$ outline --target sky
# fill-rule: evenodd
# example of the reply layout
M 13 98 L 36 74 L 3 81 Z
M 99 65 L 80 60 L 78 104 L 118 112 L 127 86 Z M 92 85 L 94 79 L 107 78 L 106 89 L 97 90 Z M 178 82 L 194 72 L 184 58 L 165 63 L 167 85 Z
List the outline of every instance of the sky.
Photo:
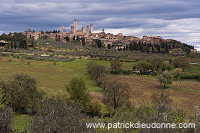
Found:
M 200 4 L 199 0 L 127 0 L 0 0 L 0 34 L 4 33 L 15 32 L 22 32 L 28 29 L 32 29 L 39 31 L 61 30 L 61 26 L 65 26 L 68 32 L 73 23 L 73 19 L 78 19 L 79 30 L 83 26 L 91 25 L 91 22 L 94 26 L 94 32 L 100 32 L 104 28 L 106 33 L 115 33 L 113 34 L 122 33 L 125 35 L 131 35 L 136 36 L 140 38 L 143 36 L 160 36 L 166 39 L 174 39 L 188 44 L 193 45 L 200 51 Z

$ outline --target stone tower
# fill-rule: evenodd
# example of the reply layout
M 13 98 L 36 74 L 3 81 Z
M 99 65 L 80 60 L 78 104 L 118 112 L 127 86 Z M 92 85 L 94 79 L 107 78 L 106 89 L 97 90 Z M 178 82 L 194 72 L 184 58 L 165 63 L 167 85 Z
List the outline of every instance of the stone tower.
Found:
M 74 33 L 74 26 L 71 26 L 70 35 L 70 40 L 72 40 L 73 39 L 75 34 Z
M 93 33 L 94 28 L 93 24 L 90 24 L 90 33 Z
M 66 32 L 66 30 L 64 26 L 61 27 L 61 32 Z
M 82 31 L 85 32 L 85 27 L 82 27 Z
M 74 27 L 74 34 L 76 34 L 76 32 L 78 29 L 78 23 L 76 19 L 75 18 L 73 23 Z
M 90 26 L 86 26 L 86 37 L 90 36 L 89 35 L 90 30 Z

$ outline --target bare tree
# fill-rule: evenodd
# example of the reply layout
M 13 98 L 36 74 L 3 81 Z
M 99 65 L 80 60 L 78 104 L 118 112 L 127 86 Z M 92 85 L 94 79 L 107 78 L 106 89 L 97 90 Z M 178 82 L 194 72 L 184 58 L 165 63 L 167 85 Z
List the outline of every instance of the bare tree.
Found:
M 128 102 L 129 98 L 129 93 L 130 89 L 128 84 L 120 82 L 115 79 L 110 77 L 110 78 L 107 79 L 105 83 L 104 89 L 105 99 L 106 102 L 113 106 L 114 110 L 115 109 L 121 106 L 126 104 Z
M 170 104 L 172 101 L 169 96 L 170 95 L 168 95 L 164 93 L 157 94 L 153 93 L 151 98 L 153 103 L 154 103 L 157 108 L 159 113 L 163 113 L 168 111 L 170 108 Z

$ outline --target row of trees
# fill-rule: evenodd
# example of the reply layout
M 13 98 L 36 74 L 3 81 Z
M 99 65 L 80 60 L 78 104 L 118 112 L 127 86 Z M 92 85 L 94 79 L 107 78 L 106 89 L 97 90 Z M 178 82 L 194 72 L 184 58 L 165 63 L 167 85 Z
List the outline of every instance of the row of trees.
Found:
M 165 61 L 160 58 L 154 58 L 149 61 L 147 60 L 141 60 L 135 63 L 133 67 L 134 72 L 135 71 L 139 71 L 141 73 L 139 74 L 144 74 L 148 72 L 150 70 L 152 70 L 153 73 L 156 74 L 163 72 L 164 70 L 168 70 L 169 71 L 176 68 L 181 68 L 183 71 L 189 68 L 190 68 L 190 64 L 189 63 L 185 57 L 176 57 L 173 59 L 169 59 L 168 62 L 163 62 Z
M 125 46 L 124 50 L 137 51 L 145 52 L 150 53 L 148 52 L 153 53 L 169 53 L 169 50 L 172 49 L 176 48 L 180 48 L 185 52 L 188 54 L 189 54 L 191 49 L 194 49 L 194 46 L 182 43 L 178 41 L 174 40 L 173 41 L 167 42 L 162 41 L 159 43 L 148 43 L 140 41 L 136 41 L 132 42 L 126 47 Z
M 27 37 L 21 33 L 15 33 L 13 34 L 9 33 L 11 34 L 6 35 L 8 34 L 3 34 L 0 36 L 0 40 L 4 40 L 10 43 L 10 46 L 9 46 L 11 49 L 16 48 L 14 49 L 19 48 L 27 48 L 28 47 L 27 42 Z

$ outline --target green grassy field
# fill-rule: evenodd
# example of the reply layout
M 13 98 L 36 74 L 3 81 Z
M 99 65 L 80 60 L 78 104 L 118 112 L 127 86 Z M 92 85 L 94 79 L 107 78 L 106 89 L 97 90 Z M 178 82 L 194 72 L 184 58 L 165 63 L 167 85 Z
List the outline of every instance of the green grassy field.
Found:
M 28 125 L 27 124 L 29 120 L 30 117 L 26 115 L 18 114 L 14 114 L 13 127 L 15 129 L 15 133 L 19 133 L 24 132 L 25 128 L 27 128 Z
M 57 65 L 54 65 L 53 62 L 38 61 L 28 60 L 24 60 L 24 62 L 22 62 L 22 60 L 11 58 L 5 58 L 1 57 L 0 64 L 0 79 L 5 80 L 9 80 L 10 77 L 17 73 L 23 73 L 28 74 L 36 78 L 38 83 L 38 87 L 43 90 L 49 94 L 55 94 L 58 92 L 64 92 L 65 90 L 65 84 L 67 84 L 72 78 L 77 76 L 81 77 L 85 80 L 87 85 L 89 89 L 89 91 L 93 91 L 97 92 L 100 91 L 100 88 L 96 86 L 96 85 L 95 81 L 91 79 L 89 75 L 86 71 L 86 64 L 91 61 L 93 61 L 99 64 L 107 66 L 108 69 L 110 65 L 110 61 L 92 60 L 77 59 L 74 61 L 63 63 L 57 63 Z M 16 132 L 22 132 L 27 125 L 29 116 L 20 114 L 14 114 L 14 117 L 13 126 L 16 130 Z M 126 68 L 132 68 L 132 63 L 130 62 L 123 62 L 123 67 Z M 27 61 L 31 62 L 28 66 Z M 9 62 L 9 60 L 10 59 L 13 61 Z
M 195 64 L 193 64 L 189 66 L 191 67 L 185 71 L 187 72 L 194 73 L 200 73 L 200 69 L 199 65 Z
M 38 61 L 28 60 L 31 62 L 28 66 L 26 59 L 23 63 L 21 60 L 12 58 L 1 58 L 0 63 L 0 79 L 5 80 L 7 80 L 12 76 L 17 73 L 23 73 L 28 74 L 36 78 L 38 83 L 38 87 L 43 90 L 49 94 L 55 93 L 58 92 L 62 92 L 65 88 L 65 84 L 67 84 L 72 78 L 77 76 L 81 77 L 85 80 L 87 85 L 89 89 L 89 91 L 93 91 L 98 92 L 101 88 L 97 87 L 95 81 L 92 80 L 89 75 L 86 71 L 86 64 L 91 61 L 93 61 L 97 63 L 97 64 L 101 64 L 107 66 L 109 69 L 110 61 L 92 60 L 77 59 L 74 61 L 62 63 L 61 62 L 56 65 L 53 64 L 53 62 Z M 123 62 L 123 67 L 127 67 L 131 68 L 133 63 L 129 62 Z M 11 59 L 12 61 L 10 62 L 7 60 Z
M 55 66 L 53 62 L 38 61 L 30 60 L 25 60 L 23 63 L 21 59 L 8 58 L 4 58 L 2 57 L 0 61 L 0 79 L 4 80 L 8 80 L 12 76 L 17 73 L 23 73 L 28 74 L 36 78 L 38 83 L 38 87 L 43 90 L 49 94 L 55 94 L 59 92 L 65 92 L 65 85 L 74 77 L 81 77 L 85 80 L 90 92 L 100 92 L 101 88 L 97 87 L 95 81 L 91 79 L 89 75 L 86 71 L 86 64 L 91 61 L 93 61 L 99 64 L 107 66 L 108 69 L 110 65 L 110 61 L 95 60 L 77 59 L 74 61 L 62 63 L 57 63 Z M 127 82 L 130 80 L 134 91 L 134 98 L 138 103 L 136 96 L 142 95 L 141 98 L 148 98 L 153 91 L 158 92 L 163 90 L 158 88 L 159 84 L 155 76 L 147 76 L 145 75 L 141 76 L 135 75 L 129 76 L 125 76 L 121 79 L 119 75 L 120 80 L 126 80 L 123 82 Z M 192 82 L 189 84 L 184 82 L 182 83 L 177 82 L 174 86 L 177 89 L 169 90 L 171 95 L 179 94 L 181 98 L 185 97 L 191 93 L 195 93 L 191 95 L 195 95 L 200 91 L 195 89 L 191 91 L 191 86 L 194 86 L 196 88 L 197 85 Z M 18 130 L 16 132 L 22 132 L 27 125 L 29 117 L 25 115 L 15 114 L 14 117 L 13 127 Z M 131 70 L 133 62 L 122 62 L 123 69 L 127 69 Z M 192 65 L 191 69 L 188 71 L 199 72 L 199 70 L 196 65 Z M 31 62 L 28 66 L 27 61 Z M 181 100 L 175 100 L 174 96 L 175 101 L 178 102 Z M 10 59 L 13 61 L 9 62 L 9 60 Z M 175 93 L 173 92 L 178 91 Z M 148 90 L 149 87 L 149 92 Z M 182 88 L 180 89 L 177 88 Z

